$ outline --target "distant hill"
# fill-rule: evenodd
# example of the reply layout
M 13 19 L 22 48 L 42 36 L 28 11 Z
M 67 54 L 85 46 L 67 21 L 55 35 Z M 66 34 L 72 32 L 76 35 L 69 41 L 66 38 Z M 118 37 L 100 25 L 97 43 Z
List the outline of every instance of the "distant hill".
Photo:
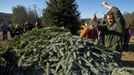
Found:
M 7 21 L 11 21 L 12 19 L 12 14 L 0 12 L 0 22 L 4 20 Z
M 80 19 L 83 20 L 88 23 L 90 23 L 91 19 L 89 18 L 84 18 Z
M 82 18 L 80 19 L 90 24 L 91 20 L 91 18 Z M 100 21 L 102 24 L 103 20 L 102 18 L 101 18 L 97 18 L 99 22 Z

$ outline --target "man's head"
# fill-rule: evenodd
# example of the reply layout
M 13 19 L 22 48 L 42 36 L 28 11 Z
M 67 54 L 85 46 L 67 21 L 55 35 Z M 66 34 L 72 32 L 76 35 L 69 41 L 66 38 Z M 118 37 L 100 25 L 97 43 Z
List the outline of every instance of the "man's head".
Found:
M 108 12 L 106 18 L 107 16 L 107 20 L 108 24 L 112 25 L 116 22 L 115 21 L 114 13 L 110 12 Z

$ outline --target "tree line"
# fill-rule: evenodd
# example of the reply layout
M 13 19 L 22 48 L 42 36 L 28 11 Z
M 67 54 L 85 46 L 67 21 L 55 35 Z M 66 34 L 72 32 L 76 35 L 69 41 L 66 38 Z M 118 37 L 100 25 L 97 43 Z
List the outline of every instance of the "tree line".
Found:
M 20 5 L 13 7 L 12 12 L 13 10 L 12 17 L 12 21 L 11 21 L 13 25 L 19 24 L 21 26 L 26 22 L 31 22 L 29 23 L 36 24 L 34 23 L 38 20 L 40 20 L 41 24 L 42 22 L 44 27 L 49 26 L 53 26 L 64 27 L 70 30 L 72 32 L 70 33 L 76 34 L 80 27 L 81 23 L 82 21 L 83 23 L 83 19 L 80 18 L 80 12 L 78 10 L 78 6 L 75 0 L 48 0 L 46 1 L 47 7 L 44 7 L 42 14 L 42 15 L 40 18 L 37 12 L 36 7 L 33 8 L 35 9 L 27 8 L 23 7 L 25 6 Z M 131 25 L 134 30 L 134 12 L 130 13 L 126 12 L 123 14 L 126 21 L 126 25 Z
M 47 2 L 46 0 L 47 7 L 43 9 L 42 15 L 40 18 L 39 15 L 37 13 L 36 7 L 34 10 L 30 9 L 26 9 L 24 6 L 20 5 L 19 5 L 15 7 L 13 7 L 12 20 L 13 25 L 18 24 L 19 24 L 21 27 L 23 23 L 24 24 L 26 21 L 31 23 L 34 24 L 35 24 L 36 20 L 39 19 L 40 19 L 43 24 L 44 27 L 49 26 L 53 26 L 64 27 L 70 30 L 72 32 L 70 33 L 76 34 L 76 33 L 80 26 L 80 12 L 78 10 L 78 6 L 76 2 L 74 1 L 76 0 L 66 0 L 68 1 L 62 0 L 48 0 Z
M 13 7 L 13 8 L 12 12 L 13 10 L 12 17 L 12 21 L 13 25 L 19 24 L 20 26 L 24 26 L 22 25 L 26 22 L 29 22 L 33 24 L 35 24 L 36 20 L 39 18 L 36 10 L 32 9 L 31 8 L 27 9 L 23 6 L 21 5 L 17 5 L 19 6 Z
M 126 22 L 126 25 L 131 25 L 133 30 L 134 28 L 134 11 L 131 13 L 125 12 L 123 15 Z M 134 30 L 133 31 L 134 33 Z

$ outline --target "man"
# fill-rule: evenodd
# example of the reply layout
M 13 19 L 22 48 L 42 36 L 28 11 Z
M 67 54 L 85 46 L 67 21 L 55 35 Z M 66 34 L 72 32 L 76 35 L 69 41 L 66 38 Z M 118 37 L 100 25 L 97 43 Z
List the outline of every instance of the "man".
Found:
M 30 22 L 25 22 L 24 27 L 24 32 L 29 31 L 27 30 L 32 30 L 34 28 L 33 24 L 29 23 Z
M 16 26 L 14 30 L 14 32 L 15 36 L 19 35 L 23 33 L 23 28 L 19 27 L 19 25 L 17 23 Z
M 132 30 L 131 25 L 126 25 L 125 32 L 123 45 L 123 49 L 126 50 L 128 49 L 128 44 L 130 39 L 132 35 Z
M 125 28 L 125 21 L 119 9 L 108 4 L 109 3 L 103 2 L 102 1 L 102 6 L 106 7 L 109 11 L 106 16 L 108 24 L 109 25 L 107 25 L 101 28 L 105 29 L 104 32 L 105 40 L 104 38 L 104 43 L 105 47 L 109 48 L 113 50 L 118 50 L 119 52 L 122 48 L 122 44 Z
M 3 23 L 1 24 L 1 28 L 3 39 L 3 41 L 7 39 L 8 27 L 9 26 L 5 23 Z

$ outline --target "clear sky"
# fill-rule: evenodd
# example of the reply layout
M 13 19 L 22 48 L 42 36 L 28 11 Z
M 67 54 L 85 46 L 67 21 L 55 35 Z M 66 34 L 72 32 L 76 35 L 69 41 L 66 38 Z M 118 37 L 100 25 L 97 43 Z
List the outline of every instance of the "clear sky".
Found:
M 114 6 L 116 6 L 120 9 L 122 13 L 127 12 L 133 12 L 134 10 L 134 0 L 76 0 L 76 1 L 78 5 L 78 10 L 79 10 L 81 14 L 80 16 L 83 18 L 91 18 L 94 13 L 96 12 L 97 16 L 99 17 L 103 17 L 103 14 L 107 12 L 108 10 L 105 8 L 101 6 L 101 2 L 105 1 Z M 23 5 L 24 6 L 27 8 L 30 8 L 28 7 L 33 8 L 35 4 L 38 11 L 40 15 L 42 11 L 41 10 L 47 6 L 45 2 L 48 0 L 0 0 L 0 12 L 11 13 L 12 13 L 12 10 L 13 6 L 19 5 Z

